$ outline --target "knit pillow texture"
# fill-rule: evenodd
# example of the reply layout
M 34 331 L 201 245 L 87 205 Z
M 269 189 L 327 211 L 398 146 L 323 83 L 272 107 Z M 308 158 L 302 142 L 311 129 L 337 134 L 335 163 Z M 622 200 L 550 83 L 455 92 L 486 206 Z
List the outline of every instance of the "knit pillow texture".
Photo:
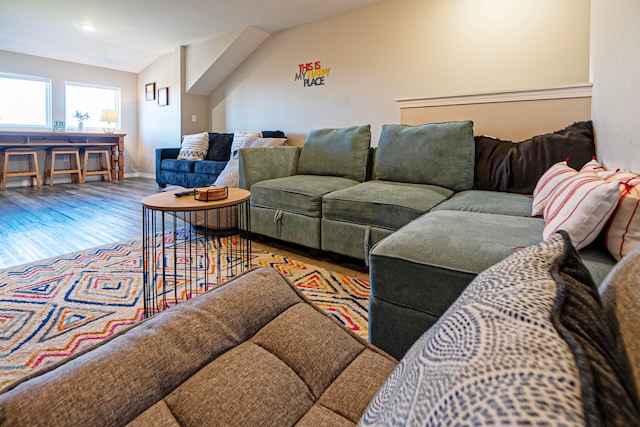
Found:
M 359 424 L 363 426 L 415 425 L 426 426 L 485 425 L 557 425 L 628 426 L 631 421 L 640 419 L 640 406 L 629 372 L 629 362 L 625 353 L 619 350 L 618 335 L 605 316 L 596 286 L 566 233 L 560 231 L 546 241 L 520 250 L 477 276 L 439 320 L 410 349 L 370 403 Z

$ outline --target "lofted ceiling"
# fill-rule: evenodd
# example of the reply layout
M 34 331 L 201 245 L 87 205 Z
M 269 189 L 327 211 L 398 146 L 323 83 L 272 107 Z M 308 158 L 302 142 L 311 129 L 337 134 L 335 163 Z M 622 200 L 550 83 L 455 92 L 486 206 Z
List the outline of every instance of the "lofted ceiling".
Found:
M 0 0 L 0 50 L 15 52 L 138 73 L 158 58 L 180 46 L 204 41 L 230 31 L 249 26 L 254 27 L 270 34 L 306 23 L 336 15 L 375 3 L 381 0 L 157 0 Z M 96 31 L 86 32 L 80 28 L 84 24 L 94 25 Z

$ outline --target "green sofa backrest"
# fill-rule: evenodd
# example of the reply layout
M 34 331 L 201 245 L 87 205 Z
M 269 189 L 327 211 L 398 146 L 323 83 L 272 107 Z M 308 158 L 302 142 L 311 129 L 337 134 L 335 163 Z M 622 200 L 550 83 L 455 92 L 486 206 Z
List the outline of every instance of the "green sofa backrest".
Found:
M 325 129 L 311 130 L 302 148 L 298 165 L 298 174 L 305 175 L 322 175 L 343 177 L 362 182 L 366 179 L 367 172 L 368 156 L 371 139 L 370 124 L 336 129 Z
M 381 134 L 375 157 L 374 175 L 376 179 L 400 182 L 437 185 L 456 191 L 470 190 L 474 186 L 475 146 L 472 121 L 455 122 L 437 123 L 414 126 L 395 124 L 383 125 Z

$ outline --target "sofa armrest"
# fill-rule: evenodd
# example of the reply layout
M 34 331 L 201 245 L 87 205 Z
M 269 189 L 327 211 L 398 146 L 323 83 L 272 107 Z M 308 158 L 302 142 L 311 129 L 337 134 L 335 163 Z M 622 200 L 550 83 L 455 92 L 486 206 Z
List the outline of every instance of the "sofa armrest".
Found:
M 161 164 L 163 159 L 177 159 L 180 149 L 181 148 L 157 148 L 156 151 L 155 167 L 156 175 L 156 180 L 158 184 L 164 186 L 159 180 L 161 169 Z
M 298 161 L 300 155 L 301 147 L 289 146 L 281 146 L 277 147 L 242 148 L 239 152 L 239 188 L 248 189 L 255 183 L 269 179 L 295 175 L 297 171 Z

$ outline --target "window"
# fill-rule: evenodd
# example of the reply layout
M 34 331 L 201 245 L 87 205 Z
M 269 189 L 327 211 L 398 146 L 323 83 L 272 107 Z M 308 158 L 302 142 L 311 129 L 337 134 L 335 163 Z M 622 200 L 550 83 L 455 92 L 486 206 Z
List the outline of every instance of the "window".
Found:
M 118 117 L 120 117 L 120 88 L 108 87 L 75 82 L 65 82 L 65 117 L 67 129 L 72 128 L 78 124 L 78 120 L 73 116 L 77 110 L 82 114 L 88 114 L 89 118 L 83 121 L 84 130 L 92 130 L 107 128 L 107 123 L 101 121 L 101 112 L 105 109 L 114 110 L 118 112 Z M 120 119 L 117 123 L 111 123 L 112 128 L 114 125 L 119 129 Z
M 51 78 L 4 73 L 0 73 L 0 126 L 51 127 Z

